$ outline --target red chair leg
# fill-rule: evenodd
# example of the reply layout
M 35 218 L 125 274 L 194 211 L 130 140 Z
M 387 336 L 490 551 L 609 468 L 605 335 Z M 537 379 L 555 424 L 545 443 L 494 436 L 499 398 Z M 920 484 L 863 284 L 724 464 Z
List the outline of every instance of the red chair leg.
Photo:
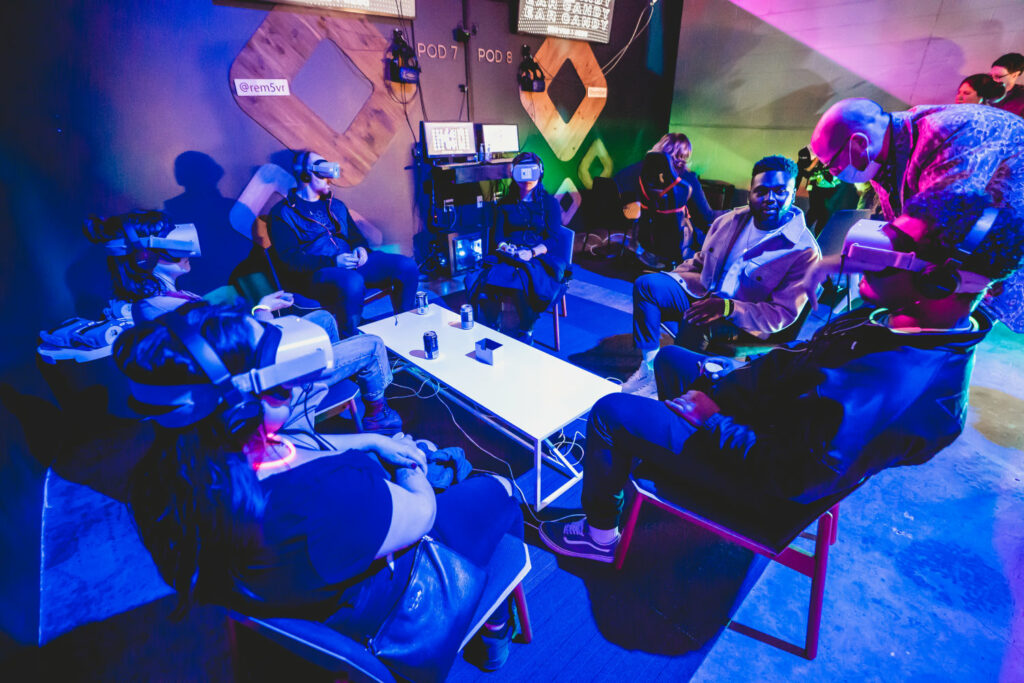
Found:
M 616 549 L 614 564 L 615 569 L 619 570 L 623 567 L 626 554 L 635 530 L 644 496 L 637 494 L 631 504 L 628 512 L 626 524 L 622 529 L 620 539 Z
M 817 525 L 814 562 L 811 590 L 804 655 L 808 660 L 812 660 L 816 657 L 818 646 L 829 548 L 833 537 L 834 521 L 833 512 L 829 511 L 820 517 Z
M 515 588 L 513 592 L 514 603 L 519 619 L 522 634 L 521 638 L 523 643 L 530 643 L 533 637 L 531 624 L 522 583 L 520 582 Z
M 563 294 L 561 301 L 561 317 L 567 317 L 567 297 Z

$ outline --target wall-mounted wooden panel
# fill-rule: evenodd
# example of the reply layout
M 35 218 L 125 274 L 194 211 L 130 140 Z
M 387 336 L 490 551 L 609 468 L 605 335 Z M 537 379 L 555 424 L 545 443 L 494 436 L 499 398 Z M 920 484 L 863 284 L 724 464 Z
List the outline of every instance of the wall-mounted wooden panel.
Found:
M 603 109 L 607 100 L 607 83 L 590 45 L 583 42 L 560 39 L 547 38 L 535 55 L 535 59 L 549 78 L 558 72 L 566 60 L 570 61 L 588 92 L 573 114 L 568 123 L 563 120 L 547 91 L 538 93 L 520 92 L 520 98 L 524 108 L 558 158 L 564 162 L 573 158 Z
M 351 186 L 360 183 L 391 141 L 403 116 L 402 106 L 388 92 L 382 79 L 384 54 L 391 43 L 364 18 L 322 14 L 278 7 L 268 15 L 232 64 L 229 83 L 238 106 L 287 147 L 294 149 L 312 149 L 341 164 L 341 174 L 333 183 L 342 186 Z M 334 130 L 297 96 L 238 96 L 233 83 L 238 78 L 293 79 L 323 39 L 332 41 L 368 79 L 373 88 L 371 95 L 344 132 Z

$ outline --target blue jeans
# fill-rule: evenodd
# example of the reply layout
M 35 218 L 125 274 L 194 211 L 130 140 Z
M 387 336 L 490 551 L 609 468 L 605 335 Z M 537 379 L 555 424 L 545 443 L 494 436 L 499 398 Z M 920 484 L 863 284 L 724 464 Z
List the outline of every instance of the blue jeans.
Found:
M 383 398 L 386 387 L 391 383 L 393 378 L 383 341 L 375 335 L 359 334 L 337 342 L 332 345 L 335 367 L 329 378 L 324 378 L 329 384 L 339 379 L 351 377 L 359 387 L 364 401 L 376 401 Z
M 311 312 L 302 316 L 303 319 L 313 323 L 323 328 L 327 333 L 332 344 L 341 340 L 338 324 L 334 316 L 326 310 L 320 309 Z
M 699 374 L 698 364 L 704 356 L 680 347 L 667 347 L 657 354 L 655 365 L 660 401 L 630 394 L 611 394 L 600 399 L 591 410 L 587 425 L 582 502 L 589 524 L 598 529 L 616 528 L 619 524 L 624 501 L 624 490 L 633 471 L 641 463 L 651 466 L 668 477 L 682 480 L 712 494 L 721 505 L 728 506 L 758 498 L 756 476 L 744 470 L 742 462 L 725 462 L 716 450 L 716 445 L 705 433 L 671 411 L 662 401 L 680 396 Z
M 409 310 L 414 306 L 419 277 L 419 270 L 414 260 L 404 255 L 373 251 L 369 253 L 367 261 L 363 266 L 353 269 L 338 267 L 324 268 L 313 274 L 310 293 L 334 313 L 345 335 L 353 335 L 362 318 L 363 302 L 367 287 L 394 287 L 392 302 L 397 312 Z
M 714 340 L 731 341 L 755 338 L 725 318 L 706 325 L 693 325 L 683 321 L 683 315 L 694 301 L 676 281 L 665 273 L 650 273 L 637 278 L 633 287 L 633 333 L 635 346 L 644 352 L 659 348 L 660 326 L 663 321 L 677 322 L 679 326 L 676 344 L 700 351 L 707 351 Z

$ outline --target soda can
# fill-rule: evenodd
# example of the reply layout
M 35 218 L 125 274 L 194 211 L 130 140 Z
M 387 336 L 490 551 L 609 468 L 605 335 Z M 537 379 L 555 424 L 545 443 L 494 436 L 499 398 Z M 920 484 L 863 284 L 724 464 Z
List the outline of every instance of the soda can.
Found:
M 415 297 L 416 312 L 421 315 L 427 314 L 429 309 L 428 297 L 427 292 L 417 291 Z
M 732 364 L 729 359 L 722 357 L 707 357 L 701 361 L 700 374 L 709 378 L 713 381 L 717 381 L 730 372 L 732 368 Z
M 463 304 L 460 309 L 461 327 L 464 331 L 473 328 L 474 322 L 474 313 L 472 305 L 468 304 Z
M 424 352 L 427 359 L 436 359 L 439 354 L 439 348 L 437 334 L 433 331 L 428 331 L 423 334 Z

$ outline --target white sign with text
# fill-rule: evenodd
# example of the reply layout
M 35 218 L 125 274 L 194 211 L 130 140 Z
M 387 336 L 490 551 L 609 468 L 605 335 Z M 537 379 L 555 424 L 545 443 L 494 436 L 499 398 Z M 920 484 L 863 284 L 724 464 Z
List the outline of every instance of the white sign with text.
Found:
M 233 79 L 237 96 L 286 96 L 290 95 L 289 83 L 287 79 Z

